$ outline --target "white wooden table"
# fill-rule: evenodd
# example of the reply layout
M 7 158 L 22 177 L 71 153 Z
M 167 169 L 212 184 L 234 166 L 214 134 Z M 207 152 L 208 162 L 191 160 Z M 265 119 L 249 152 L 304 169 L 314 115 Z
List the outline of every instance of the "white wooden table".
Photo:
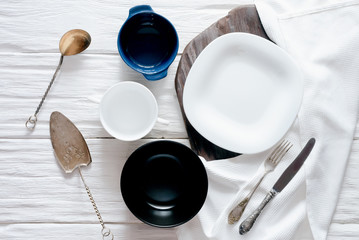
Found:
M 100 226 L 84 188 L 77 172 L 67 175 L 62 172 L 54 157 L 49 136 L 49 117 L 52 111 L 60 111 L 73 121 L 85 137 L 92 155 L 93 163 L 82 171 L 90 187 L 104 220 L 112 230 L 116 239 L 176 239 L 175 230 L 153 228 L 142 223 L 131 214 L 124 203 L 119 188 L 119 177 L 123 166 L 128 156 L 138 147 L 147 142 L 157 139 L 171 139 L 189 145 L 174 88 L 174 78 L 182 50 L 190 40 L 233 8 L 251 1 L 216 0 L 144 1 L 78 0 L 58 0 L 12 1 L 0 1 L 0 196 L 0 239 L 101 239 Z M 179 52 L 165 79 L 153 82 L 146 81 L 142 75 L 133 71 L 124 64 L 117 51 L 117 36 L 119 29 L 127 17 L 129 8 L 141 4 L 150 4 L 156 12 L 165 16 L 172 22 L 178 31 L 180 42 Z M 124 80 L 138 82 L 148 87 L 155 95 L 159 104 L 159 116 L 170 121 L 169 125 L 157 123 L 151 133 L 141 140 L 133 142 L 123 142 L 112 138 L 104 131 L 99 120 L 98 103 L 103 93 L 112 85 Z M 328 239 L 359 239 L 359 144 L 357 132 L 343 187 L 329 233 Z M 92 44 L 83 54 L 64 58 L 62 70 L 55 82 L 40 112 L 37 128 L 33 131 L 27 130 L 24 124 L 28 117 L 33 114 L 54 72 L 60 57 L 58 49 L 58 42 L 63 33 L 73 28 L 82 28 L 92 35 Z

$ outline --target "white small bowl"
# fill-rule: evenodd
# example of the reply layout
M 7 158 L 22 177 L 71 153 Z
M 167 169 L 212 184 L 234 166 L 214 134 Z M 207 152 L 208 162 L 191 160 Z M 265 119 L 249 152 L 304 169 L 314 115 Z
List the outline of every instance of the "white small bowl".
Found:
M 136 82 L 127 81 L 121 82 L 109 88 L 105 93 L 100 103 L 100 120 L 105 130 L 111 135 L 119 140 L 128 141 L 132 141 L 140 139 L 149 133 L 157 121 L 158 113 L 158 107 L 156 99 L 150 90 L 143 85 Z

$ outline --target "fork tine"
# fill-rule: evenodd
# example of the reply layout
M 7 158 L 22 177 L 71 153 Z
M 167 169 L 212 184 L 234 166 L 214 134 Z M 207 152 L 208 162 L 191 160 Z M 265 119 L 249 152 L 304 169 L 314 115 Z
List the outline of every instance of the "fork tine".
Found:
M 276 156 L 281 149 L 283 145 L 286 140 L 285 139 L 281 141 L 279 145 L 277 145 L 277 146 L 272 152 L 268 158 L 272 159 L 276 158 Z
M 290 149 L 293 145 L 293 144 L 288 141 L 287 140 L 284 146 L 283 146 L 281 150 L 276 157 L 276 159 L 274 159 L 274 163 L 277 164 L 284 156 Z

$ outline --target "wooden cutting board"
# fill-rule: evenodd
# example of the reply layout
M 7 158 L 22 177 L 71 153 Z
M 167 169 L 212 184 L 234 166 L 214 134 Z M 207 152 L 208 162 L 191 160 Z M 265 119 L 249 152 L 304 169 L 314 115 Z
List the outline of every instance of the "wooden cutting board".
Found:
M 203 157 L 207 160 L 223 159 L 238 156 L 239 154 L 221 148 L 207 140 L 197 132 L 189 122 L 185 114 L 183 106 L 183 91 L 187 76 L 194 62 L 204 48 L 212 41 L 219 36 L 232 32 L 245 32 L 258 35 L 264 38 L 269 39 L 264 30 L 260 20 L 255 5 L 244 5 L 236 8 L 230 11 L 227 16 L 220 19 L 205 30 L 188 43 L 183 52 L 177 70 L 175 78 L 175 88 L 185 124 L 191 147 L 197 154 Z

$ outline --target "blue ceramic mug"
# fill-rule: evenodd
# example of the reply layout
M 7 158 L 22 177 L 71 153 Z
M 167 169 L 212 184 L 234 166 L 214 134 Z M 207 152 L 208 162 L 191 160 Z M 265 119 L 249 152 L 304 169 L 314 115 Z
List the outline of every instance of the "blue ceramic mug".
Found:
M 147 80 L 158 80 L 166 77 L 168 68 L 175 58 L 178 50 L 178 37 L 175 28 L 167 19 L 160 15 L 155 13 L 149 5 L 140 5 L 134 7 L 129 10 L 129 15 L 119 32 L 117 43 L 119 53 L 126 64 L 133 69 L 143 74 Z

